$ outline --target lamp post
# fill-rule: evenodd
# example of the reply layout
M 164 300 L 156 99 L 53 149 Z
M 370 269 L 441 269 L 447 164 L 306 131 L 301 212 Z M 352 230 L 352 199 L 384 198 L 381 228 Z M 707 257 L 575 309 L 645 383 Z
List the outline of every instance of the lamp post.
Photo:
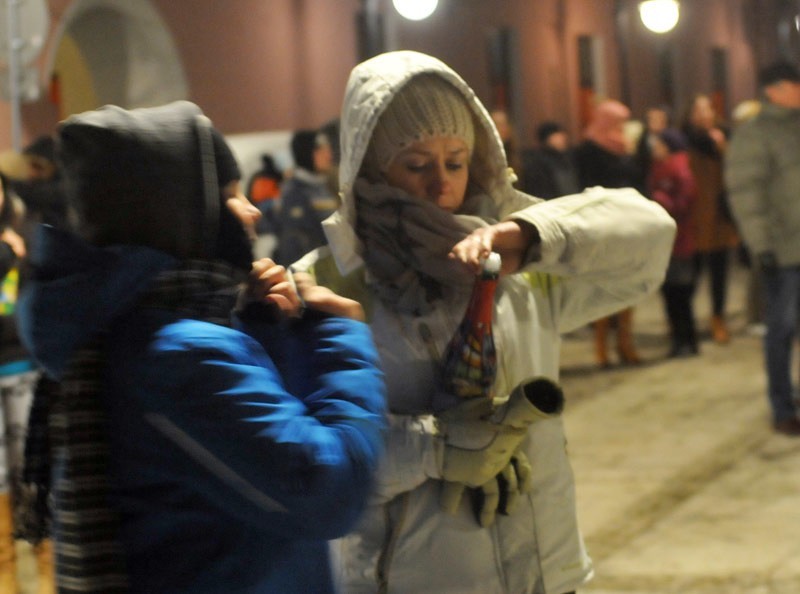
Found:
M 680 15 L 680 6 L 678 0 L 647 0 L 639 3 L 639 14 L 642 22 L 647 29 L 656 34 L 663 35 L 673 30 L 679 21 Z M 673 102 L 673 85 L 671 44 L 666 40 L 660 44 L 658 70 L 662 99 L 671 106 Z
M 7 0 L 6 22 L 7 48 L 7 58 L 9 89 L 11 104 L 11 132 L 12 148 L 16 151 L 20 151 L 21 139 L 20 73 L 21 65 L 21 58 L 20 53 L 24 43 L 20 36 L 19 0 Z

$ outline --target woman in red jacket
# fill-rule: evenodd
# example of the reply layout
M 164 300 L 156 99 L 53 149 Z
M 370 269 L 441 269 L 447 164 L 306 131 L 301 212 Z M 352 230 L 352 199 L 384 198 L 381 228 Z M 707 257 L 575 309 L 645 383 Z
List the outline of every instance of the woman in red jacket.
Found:
M 695 241 L 691 221 L 691 209 L 697 193 L 695 181 L 689 163 L 685 137 L 679 130 L 667 129 L 653 137 L 651 149 L 653 161 L 647 180 L 648 194 L 667 210 L 677 223 L 677 233 L 666 277 L 661 290 L 671 334 L 672 344 L 669 357 L 695 356 L 699 351 L 692 302 L 696 284 L 696 273 L 693 263 Z

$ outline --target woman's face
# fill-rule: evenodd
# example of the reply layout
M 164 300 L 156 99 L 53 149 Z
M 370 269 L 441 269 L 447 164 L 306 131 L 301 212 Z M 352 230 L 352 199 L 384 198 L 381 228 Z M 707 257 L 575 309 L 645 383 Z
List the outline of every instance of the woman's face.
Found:
M 712 104 L 709 98 L 705 96 L 701 96 L 696 98 L 691 110 L 691 122 L 696 126 L 707 129 L 714 127 L 716 115 Z
M 647 111 L 645 117 L 647 130 L 653 133 L 659 133 L 668 127 L 668 118 L 667 114 L 664 110 L 657 108 L 652 108 Z
M 441 208 L 450 212 L 456 212 L 461 206 L 464 200 L 469 176 L 469 151 L 465 141 L 452 137 L 436 137 L 414 143 L 401 151 L 391 162 L 385 176 L 389 185 L 402 189 L 414 197 L 432 202 Z

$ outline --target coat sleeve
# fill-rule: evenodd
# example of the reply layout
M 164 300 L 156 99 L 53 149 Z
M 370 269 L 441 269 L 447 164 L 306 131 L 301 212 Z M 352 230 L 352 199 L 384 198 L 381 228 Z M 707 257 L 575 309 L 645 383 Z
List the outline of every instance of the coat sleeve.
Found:
M 258 342 L 232 330 L 233 340 L 203 339 L 202 331 L 176 341 L 164 335 L 156 349 L 164 354 L 170 377 L 178 377 L 163 414 L 149 416 L 152 424 L 185 458 L 186 464 L 198 467 L 197 488 L 226 512 L 242 521 L 296 538 L 327 539 L 338 537 L 351 528 L 366 504 L 383 447 L 383 433 L 385 426 L 384 387 L 369 329 L 364 323 L 338 318 L 328 318 L 294 328 L 281 337 L 295 367 L 301 371 L 292 382 L 303 394 L 294 394 Z M 276 339 L 272 336 L 250 329 L 257 339 Z
M 651 195 L 652 199 L 665 208 L 670 215 L 677 220 L 679 220 L 689 215 L 696 193 L 696 185 L 691 171 L 688 166 L 674 165 L 670 171 L 670 175 L 673 185 L 670 191 L 656 188 L 651 191 Z
M 768 153 L 768 149 L 761 134 L 759 134 L 754 121 L 743 124 L 735 132 L 726 153 L 724 177 L 727 188 L 730 207 L 746 243 L 755 255 L 774 249 L 771 244 L 766 191 L 770 184 L 771 168 L 772 159 Z
M 541 242 L 537 250 L 537 260 L 526 266 L 526 271 L 552 276 L 552 282 L 539 284 L 557 292 L 558 331 L 566 332 L 632 305 L 660 287 L 669 261 L 676 230 L 674 219 L 659 205 L 630 188 L 614 189 L 595 187 L 578 194 L 538 203 L 513 213 L 508 218 L 523 220 L 537 227 Z

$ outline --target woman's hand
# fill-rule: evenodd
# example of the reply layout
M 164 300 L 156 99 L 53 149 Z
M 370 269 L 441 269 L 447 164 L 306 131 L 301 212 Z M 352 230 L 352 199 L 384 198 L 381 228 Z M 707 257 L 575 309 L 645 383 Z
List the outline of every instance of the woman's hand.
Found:
M 302 316 L 305 309 L 312 309 L 331 315 L 363 321 L 365 317 L 363 309 L 358 302 L 338 295 L 329 289 L 315 284 L 311 276 L 305 273 L 293 274 L 284 267 L 266 257 L 253 263 L 246 287 L 242 295 L 244 304 L 255 302 L 271 303 L 287 316 L 298 318 Z
M 485 227 L 477 228 L 452 248 L 449 257 L 461 261 L 475 274 L 480 273 L 482 262 L 492 251 L 499 253 L 502 259 L 501 274 L 508 274 L 514 273 L 520 268 L 524 256 L 536 234 L 535 228 L 528 224 L 513 219 Z

